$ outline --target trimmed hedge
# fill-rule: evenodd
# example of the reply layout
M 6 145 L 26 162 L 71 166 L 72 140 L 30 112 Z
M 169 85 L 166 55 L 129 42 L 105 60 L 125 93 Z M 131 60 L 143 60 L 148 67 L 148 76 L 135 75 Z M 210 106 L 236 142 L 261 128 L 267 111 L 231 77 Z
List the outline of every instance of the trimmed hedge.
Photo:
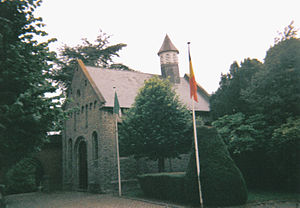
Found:
M 184 201 L 183 195 L 184 185 L 184 181 L 185 173 L 183 172 L 178 172 L 176 173 L 159 173 L 149 174 L 139 175 L 138 178 L 139 183 L 145 195 L 152 198 L 163 199 L 181 202 L 182 201 Z
M 199 127 L 197 129 L 201 169 L 201 181 L 203 200 L 205 205 L 220 206 L 228 206 L 245 204 L 248 197 L 247 189 L 242 175 L 240 171 L 234 163 L 229 154 L 225 145 L 217 133 L 216 128 Z M 138 178 L 141 188 L 146 196 L 159 199 L 171 200 L 177 202 L 183 202 L 195 205 L 199 204 L 199 195 L 195 161 L 195 154 L 193 149 L 186 173 L 160 173 L 139 175 Z
M 245 204 L 248 197 L 248 193 L 244 179 L 241 173 L 230 156 L 223 141 L 219 136 L 215 128 L 203 127 L 198 127 L 197 129 L 200 164 L 200 176 L 204 205 L 223 206 L 228 206 Z M 189 163 L 185 179 L 185 195 L 187 200 L 193 204 L 199 204 L 199 195 L 197 178 L 195 157 L 195 153 L 193 150 Z

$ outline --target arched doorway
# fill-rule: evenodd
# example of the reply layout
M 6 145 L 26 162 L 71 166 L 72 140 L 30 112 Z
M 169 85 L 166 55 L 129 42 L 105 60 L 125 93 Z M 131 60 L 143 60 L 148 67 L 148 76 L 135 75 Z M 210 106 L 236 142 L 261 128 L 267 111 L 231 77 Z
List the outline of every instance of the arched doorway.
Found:
M 80 141 L 78 149 L 78 154 L 79 172 L 78 171 L 79 179 L 79 188 L 82 189 L 87 190 L 88 186 L 88 174 L 87 157 L 87 145 L 85 141 Z

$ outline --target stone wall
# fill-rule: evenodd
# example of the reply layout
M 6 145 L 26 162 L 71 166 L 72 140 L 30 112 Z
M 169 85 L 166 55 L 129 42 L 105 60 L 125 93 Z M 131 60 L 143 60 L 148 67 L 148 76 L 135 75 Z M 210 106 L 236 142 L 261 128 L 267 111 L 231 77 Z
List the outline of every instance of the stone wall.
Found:
M 62 159 L 63 173 L 63 188 L 69 190 L 78 190 L 80 182 L 79 175 L 80 168 L 79 163 L 79 147 L 81 143 L 86 144 L 87 154 L 87 169 L 88 175 L 87 179 L 88 183 L 87 190 L 94 192 L 111 192 L 118 180 L 116 149 L 116 143 L 115 139 L 116 131 L 115 115 L 112 112 L 112 108 L 103 107 L 103 102 L 100 97 L 95 91 L 82 70 L 77 68 L 74 74 L 72 83 L 69 88 L 68 95 L 70 102 L 67 103 L 66 108 L 69 112 L 69 118 L 64 122 L 63 141 L 62 143 L 63 147 Z M 134 180 L 138 174 L 157 172 L 157 162 L 150 161 L 145 159 L 139 159 L 137 162 L 133 157 L 121 158 L 121 172 L 122 180 L 127 181 Z M 187 163 L 185 155 L 183 160 L 171 159 L 173 160 L 166 160 L 166 171 L 185 171 Z M 95 134 L 97 142 L 95 146 Z
M 96 94 L 93 88 L 80 69 L 74 73 L 74 77 L 68 95 L 71 101 L 66 108 L 70 110 L 69 119 L 65 121 L 65 126 L 63 134 L 63 180 L 64 188 L 74 190 L 78 189 L 79 183 L 79 161 L 78 148 L 80 142 L 85 142 L 87 146 L 87 164 L 89 189 L 93 190 L 98 189 L 99 192 L 109 190 L 111 185 L 111 181 L 117 179 L 116 164 L 115 135 L 115 118 L 112 113 L 112 109 L 106 108 L 102 108 L 102 102 Z M 94 137 L 97 134 L 97 147 L 95 146 Z

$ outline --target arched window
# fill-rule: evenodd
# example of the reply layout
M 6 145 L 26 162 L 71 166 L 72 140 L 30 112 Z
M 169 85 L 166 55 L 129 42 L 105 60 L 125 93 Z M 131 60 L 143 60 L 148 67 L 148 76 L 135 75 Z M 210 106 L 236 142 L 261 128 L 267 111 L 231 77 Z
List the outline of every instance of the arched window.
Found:
M 98 156 L 98 150 L 99 152 L 98 145 L 98 136 L 96 132 L 93 132 L 92 137 L 93 151 L 93 155 L 94 165 L 97 166 Z
M 72 143 L 72 139 L 70 138 L 68 142 L 68 164 L 69 170 L 73 171 L 72 170 L 72 164 L 73 158 Z

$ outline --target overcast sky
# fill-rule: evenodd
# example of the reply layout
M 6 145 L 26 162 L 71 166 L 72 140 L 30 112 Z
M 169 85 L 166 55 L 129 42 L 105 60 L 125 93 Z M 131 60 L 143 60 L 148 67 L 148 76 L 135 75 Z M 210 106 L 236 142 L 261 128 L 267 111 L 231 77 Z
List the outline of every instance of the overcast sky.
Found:
M 120 53 L 121 58 L 116 58 L 115 62 L 124 64 L 135 70 L 147 73 L 160 74 L 160 63 L 157 54 L 167 33 L 179 52 L 179 59 L 180 77 L 189 71 L 187 48 L 187 41 L 191 42 L 191 56 L 197 82 L 209 93 L 217 90 L 221 73 L 227 73 L 234 60 L 240 62 L 246 58 L 256 58 L 263 62 L 266 52 L 273 44 L 278 31 L 282 31 L 294 19 L 296 28 L 300 28 L 300 0 L 194 0 L 72 0 L 43 0 L 42 5 L 36 10 L 35 15 L 43 17 L 43 21 L 47 26 L 43 29 L 49 33 L 49 38 L 55 37 L 59 40 L 51 48 L 55 50 L 65 44 L 72 46 L 80 44 L 83 37 L 91 41 L 95 40 L 100 30 L 112 36 L 110 40 L 110 44 L 124 43 L 128 45 Z

